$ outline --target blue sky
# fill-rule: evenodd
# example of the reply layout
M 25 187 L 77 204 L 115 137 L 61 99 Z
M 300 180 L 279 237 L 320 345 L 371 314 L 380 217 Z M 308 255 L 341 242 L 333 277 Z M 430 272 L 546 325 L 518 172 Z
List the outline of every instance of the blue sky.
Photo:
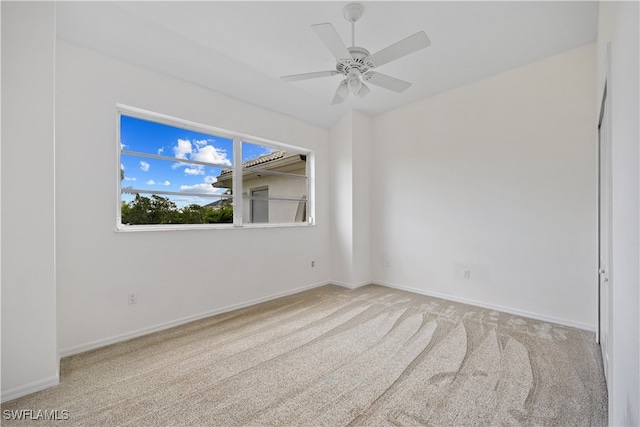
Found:
M 225 166 L 231 166 L 233 162 L 233 143 L 231 139 L 138 119 L 121 115 L 121 149 L 126 150 L 165 156 L 176 159 L 171 161 L 121 154 L 121 165 L 125 177 L 120 186 L 143 190 L 170 191 L 184 193 L 184 196 L 167 196 L 180 207 L 194 203 L 202 205 L 213 202 L 216 198 L 197 197 L 192 193 L 209 194 L 223 193 L 225 189 L 213 188 L 212 184 Z M 243 161 L 274 151 L 267 147 L 243 142 Z M 212 167 L 181 162 L 182 159 L 200 161 L 225 165 L 221 167 Z M 135 196 L 122 193 L 122 201 L 131 201 Z

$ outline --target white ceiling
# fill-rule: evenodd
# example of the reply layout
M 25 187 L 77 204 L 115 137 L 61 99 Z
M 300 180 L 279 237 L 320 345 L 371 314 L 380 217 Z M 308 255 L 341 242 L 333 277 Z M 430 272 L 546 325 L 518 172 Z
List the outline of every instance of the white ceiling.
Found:
M 188 81 L 227 95 L 325 127 L 330 127 L 351 108 L 374 115 L 594 41 L 597 33 L 598 3 L 590 1 L 502 2 L 451 2 L 421 1 L 407 2 L 385 1 L 361 2 L 365 9 L 364 15 L 356 24 L 356 43 L 373 53 L 418 31 L 424 30 L 432 42 L 431 46 L 375 70 L 414 83 L 405 93 L 398 94 L 373 85 L 371 95 L 361 99 L 350 97 L 343 105 L 329 105 L 341 77 L 336 76 L 290 83 L 281 83 L 279 76 L 335 69 L 335 59 L 310 28 L 313 23 L 332 23 L 346 44 L 350 46 L 351 28 L 342 15 L 344 1 L 230 2 L 61 2 L 57 3 L 57 26 L 58 38 Z

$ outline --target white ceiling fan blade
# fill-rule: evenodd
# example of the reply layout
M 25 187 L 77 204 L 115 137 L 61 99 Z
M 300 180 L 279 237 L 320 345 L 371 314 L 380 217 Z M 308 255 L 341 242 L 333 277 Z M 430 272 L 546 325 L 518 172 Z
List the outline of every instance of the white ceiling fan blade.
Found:
M 346 80 L 343 80 L 340 84 L 337 89 L 331 105 L 335 105 L 344 102 L 347 97 L 348 97 L 349 93 L 348 85 Z
M 369 58 L 374 64 L 377 67 L 412 53 L 423 48 L 428 47 L 431 43 L 425 32 L 421 31 L 383 49 L 370 56 Z
M 338 94 L 336 94 L 333 99 L 331 103 L 331 105 L 336 105 L 341 103 L 345 101 L 345 99 L 340 97 Z
M 346 59 L 351 59 L 352 56 L 333 26 L 327 22 L 323 24 L 316 24 L 311 26 L 314 31 L 329 50 L 330 50 L 337 60 Z
M 334 70 L 332 71 L 324 71 L 308 73 L 298 74 L 294 75 L 284 76 L 280 78 L 283 82 L 291 82 L 296 81 L 331 76 L 339 74 Z
M 395 92 L 400 93 L 404 91 L 410 87 L 411 83 L 380 73 L 369 71 L 364 76 L 364 81 L 384 88 Z

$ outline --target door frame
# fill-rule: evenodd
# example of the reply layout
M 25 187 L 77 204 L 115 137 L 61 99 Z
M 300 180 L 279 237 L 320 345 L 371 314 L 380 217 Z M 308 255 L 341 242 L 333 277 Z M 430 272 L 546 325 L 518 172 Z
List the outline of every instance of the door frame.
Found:
M 607 96 L 608 92 L 607 82 L 605 78 L 600 107 L 597 130 L 598 134 L 597 149 L 597 271 L 597 317 L 596 342 L 600 344 L 601 340 L 602 316 L 601 304 L 602 300 L 601 285 L 601 271 L 602 267 L 601 262 L 603 254 L 602 253 L 602 217 L 601 213 L 603 208 L 603 191 L 602 187 L 603 183 L 602 177 L 603 173 L 603 160 L 602 125 L 605 118 L 605 114 L 608 110 Z M 608 136 L 604 136 L 608 140 Z
M 611 210 L 612 196 L 611 192 L 612 172 L 612 131 L 611 127 L 612 121 L 611 98 L 611 43 L 609 42 L 606 47 L 603 70 L 604 71 L 599 92 L 601 95 L 597 126 L 597 257 L 597 306 L 598 321 L 596 332 L 596 340 L 601 348 L 605 378 L 609 384 L 607 376 L 610 370 L 611 359 L 612 325 L 611 300 L 613 280 L 613 270 L 611 253 L 612 249 L 612 227 Z M 602 282 L 607 283 L 606 313 L 602 312 L 603 297 L 602 292 Z M 606 227 L 608 231 L 604 236 L 608 241 L 606 245 L 607 254 L 602 254 L 602 238 L 603 231 L 602 227 Z M 603 207 L 607 212 L 606 219 L 602 218 Z M 605 143 L 606 155 L 603 157 L 603 139 Z M 606 192 L 603 191 L 603 184 L 608 186 Z M 606 120 L 607 125 L 603 130 L 602 125 Z M 603 170 L 607 177 L 603 182 Z M 603 341 L 603 330 L 607 335 Z M 606 259 L 604 267 L 602 259 Z M 603 199 L 603 193 L 607 199 Z M 602 206 L 603 200 L 606 206 Z M 602 222 L 606 220 L 606 225 Z

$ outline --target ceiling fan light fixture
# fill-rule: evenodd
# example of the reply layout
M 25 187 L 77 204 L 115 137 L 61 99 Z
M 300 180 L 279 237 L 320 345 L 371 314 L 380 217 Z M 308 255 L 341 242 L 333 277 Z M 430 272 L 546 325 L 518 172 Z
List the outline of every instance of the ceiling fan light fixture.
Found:
M 362 83 L 362 86 L 358 94 L 359 98 L 363 98 L 369 94 L 371 92 L 368 86 L 364 83 Z
M 350 70 L 347 77 L 347 81 L 349 92 L 355 95 L 358 95 L 362 87 L 362 82 L 360 78 L 361 74 L 359 70 L 354 68 Z
M 350 77 L 348 81 L 348 86 L 350 93 L 355 94 L 353 95 L 358 95 L 362 87 L 362 83 L 359 77 Z
M 349 90 L 347 81 L 346 79 L 341 82 L 336 91 L 334 98 L 331 105 L 335 105 L 341 103 L 345 101 L 349 94 Z
M 336 92 L 339 95 L 344 99 L 346 99 L 347 98 L 349 94 L 349 90 L 347 81 L 345 78 L 340 84 Z

